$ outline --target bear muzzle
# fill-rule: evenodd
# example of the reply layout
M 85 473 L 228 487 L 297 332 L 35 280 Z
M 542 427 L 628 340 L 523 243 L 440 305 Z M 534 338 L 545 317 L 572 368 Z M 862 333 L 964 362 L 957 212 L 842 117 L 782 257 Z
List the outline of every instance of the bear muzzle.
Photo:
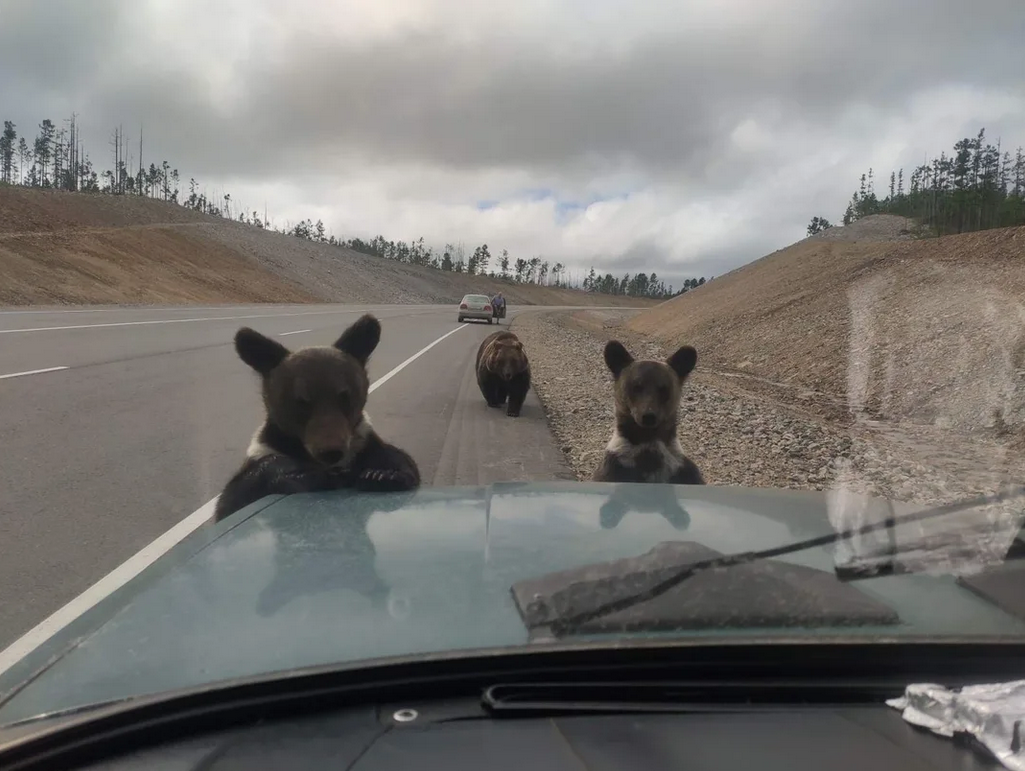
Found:
M 348 426 L 341 426 L 335 425 L 328 431 L 325 426 L 318 430 L 308 432 L 304 444 L 308 453 L 315 461 L 328 467 L 337 467 L 346 465 L 358 450 L 357 443 L 357 433 Z

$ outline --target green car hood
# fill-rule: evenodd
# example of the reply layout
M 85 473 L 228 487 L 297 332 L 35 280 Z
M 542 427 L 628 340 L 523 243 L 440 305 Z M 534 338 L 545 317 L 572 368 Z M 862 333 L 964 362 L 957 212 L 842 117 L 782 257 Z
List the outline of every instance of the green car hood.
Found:
M 0 677 L 0 725 L 83 706 L 302 667 L 360 662 L 380 658 L 532 644 L 509 589 L 518 581 L 592 563 L 640 555 L 667 541 L 693 541 L 726 554 L 755 550 L 831 532 L 823 493 L 704 486 L 614 485 L 590 483 L 506 484 L 480 487 L 422 489 L 414 493 L 373 495 L 345 492 L 269 498 L 195 532 L 141 574 L 31 653 Z M 897 612 L 898 625 L 845 629 L 843 634 L 893 637 L 971 634 L 1025 637 L 1025 624 L 962 587 L 952 577 L 920 574 L 871 578 L 852 585 Z M 832 551 L 818 548 L 788 556 L 786 562 L 833 572 Z M 691 630 L 673 637 L 765 637 L 774 631 L 765 629 Z M 837 636 L 836 629 L 786 629 L 784 636 Z

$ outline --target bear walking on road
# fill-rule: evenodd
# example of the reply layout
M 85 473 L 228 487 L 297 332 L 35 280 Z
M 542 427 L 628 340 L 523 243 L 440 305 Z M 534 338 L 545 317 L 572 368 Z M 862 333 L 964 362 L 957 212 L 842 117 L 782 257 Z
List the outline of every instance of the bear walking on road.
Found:
M 682 346 L 665 362 L 650 360 L 635 360 L 619 341 L 613 340 L 607 343 L 604 350 L 604 359 L 614 378 L 615 427 L 601 463 L 592 475 L 592 481 L 688 484 L 705 484 L 704 480 L 696 464 L 684 454 L 677 435 L 677 418 L 683 383 L 696 365 L 697 353 L 693 347 Z
M 398 491 L 416 489 L 420 483 L 419 467 L 408 453 L 383 441 L 375 432 L 364 410 L 369 391 L 366 363 L 380 341 L 381 323 L 369 313 L 352 324 L 332 346 L 307 347 L 292 352 L 280 343 L 246 327 L 237 331 L 234 348 L 241 359 L 261 376 L 266 418 L 249 445 L 245 462 L 223 489 L 213 515 L 216 522 L 267 495 L 322 491 L 345 487 L 368 491 Z
M 498 331 L 486 337 L 478 349 L 476 360 L 477 383 L 489 407 L 501 407 L 508 399 L 507 415 L 514 417 L 519 415 L 527 393 L 530 387 L 530 366 L 522 344 L 514 333 L 507 331 Z

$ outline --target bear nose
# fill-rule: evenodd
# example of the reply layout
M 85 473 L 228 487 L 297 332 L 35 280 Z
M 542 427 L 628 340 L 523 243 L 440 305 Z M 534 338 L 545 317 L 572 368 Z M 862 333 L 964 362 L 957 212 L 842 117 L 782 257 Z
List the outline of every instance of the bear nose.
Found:
M 344 452 L 340 450 L 326 450 L 318 453 L 317 458 L 326 465 L 334 465 L 341 461 L 344 456 Z
M 656 414 L 653 412 L 645 412 L 641 417 L 641 422 L 643 426 L 648 427 L 654 426 L 656 424 L 657 418 Z

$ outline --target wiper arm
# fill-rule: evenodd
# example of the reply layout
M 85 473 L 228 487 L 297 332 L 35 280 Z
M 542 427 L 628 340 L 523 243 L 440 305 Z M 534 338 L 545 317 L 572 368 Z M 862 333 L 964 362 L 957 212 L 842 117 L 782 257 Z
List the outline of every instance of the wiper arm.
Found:
M 682 567 L 675 573 L 642 591 L 606 602 L 591 609 L 552 620 L 549 626 L 550 632 L 557 637 L 573 633 L 581 627 L 595 620 L 627 609 L 661 596 L 693 576 L 710 570 L 727 568 L 782 556 L 851 540 L 857 536 L 902 525 L 936 518 L 982 506 L 1001 502 L 1025 495 L 1025 486 L 1018 485 L 1000 493 L 973 497 L 900 516 L 895 515 L 873 523 L 758 551 L 739 553 L 694 562 Z

